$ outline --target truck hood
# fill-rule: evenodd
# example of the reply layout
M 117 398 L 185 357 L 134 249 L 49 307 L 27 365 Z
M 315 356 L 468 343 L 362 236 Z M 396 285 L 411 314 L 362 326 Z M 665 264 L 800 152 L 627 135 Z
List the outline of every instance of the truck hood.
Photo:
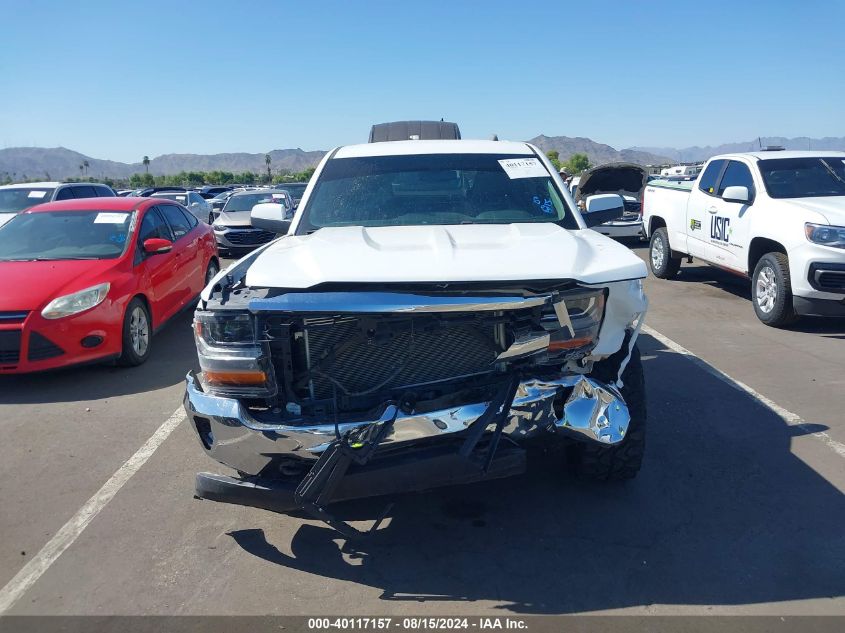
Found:
M 567 230 L 553 223 L 527 224 L 499 225 L 401 226 L 368 228 L 358 227 L 325 228 L 307 236 L 286 236 L 269 245 L 247 264 L 246 284 L 252 287 L 306 289 L 326 282 L 363 283 L 504 281 L 573 279 L 586 284 L 599 284 L 628 279 L 643 278 L 647 275 L 645 264 L 627 248 L 591 230 Z
M 845 196 L 831 196 L 829 197 L 807 198 L 793 199 L 789 200 L 790 204 L 795 205 L 806 210 L 820 214 L 832 225 L 845 226 Z
M 648 172 L 644 167 L 631 163 L 611 163 L 592 168 L 584 173 L 580 178 L 576 195 L 576 201 L 591 195 L 609 193 L 628 194 L 636 198 L 647 182 Z

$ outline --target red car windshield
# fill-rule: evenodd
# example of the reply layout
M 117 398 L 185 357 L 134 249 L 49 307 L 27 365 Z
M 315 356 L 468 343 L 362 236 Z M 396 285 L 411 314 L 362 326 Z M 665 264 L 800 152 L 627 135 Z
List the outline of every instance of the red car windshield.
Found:
M 53 212 L 27 213 L 18 215 L 0 228 L 0 261 L 31 261 L 85 259 L 111 259 L 119 257 L 125 251 L 131 229 L 132 212 L 112 211 L 55 211 Z

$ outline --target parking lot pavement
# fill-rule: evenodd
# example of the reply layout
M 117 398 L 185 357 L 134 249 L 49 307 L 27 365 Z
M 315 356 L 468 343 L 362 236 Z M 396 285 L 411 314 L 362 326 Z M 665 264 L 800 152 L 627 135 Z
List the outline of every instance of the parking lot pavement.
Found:
M 357 614 L 404 613 L 471 614 L 616 612 L 657 613 L 842 614 L 845 610 L 845 496 L 845 460 L 817 430 L 833 441 L 844 441 L 841 388 L 845 370 L 845 322 L 810 323 L 801 330 L 774 331 L 757 323 L 741 280 L 725 279 L 717 271 L 686 266 L 677 282 L 648 280 L 650 326 L 802 418 L 804 425 L 787 420 L 650 334 L 641 337 L 649 406 L 649 448 L 641 477 L 622 486 L 579 482 L 540 460 L 524 477 L 400 497 L 381 530 L 369 541 L 341 550 L 342 539 L 323 525 L 309 520 L 192 499 L 193 477 L 198 470 L 223 471 L 203 454 L 186 423 L 180 425 L 70 545 L 8 611 L 21 614 Z M 157 337 L 150 363 L 138 369 L 92 368 L 0 381 L 0 422 L 6 440 L 0 447 L 0 532 L 0 583 L 5 584 L 180 405 L 182 376 L 196 362 L 186 316 Z M 362 527 L 379 513 L 383 499 L 339 505 L 342 515 Z
M 651 307 L 646 321 L 649 326 L 681 344 L 692 352 L 811 424 L 829 427 L 828 433 L 836 442 L 845 445 L 845 370 L 845 319 L 805 318 L 788 330 L 764 327 L 755 316 L 750 297 L 751 281 L 706 265 L 684 263 L 676 280 L 647 279 L 646 285 Z M 632 247 L 646 261 L 649 249 L 643 242 Z

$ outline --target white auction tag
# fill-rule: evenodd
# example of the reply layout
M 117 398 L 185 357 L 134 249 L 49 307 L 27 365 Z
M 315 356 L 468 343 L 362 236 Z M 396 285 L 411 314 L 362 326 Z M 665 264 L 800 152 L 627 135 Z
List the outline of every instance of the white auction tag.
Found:
M 38 198 L 36 199 L 44 198 L 47 192 L 45 191 L 32 191 L 28 192 L 28 198 Z
M 94 223 L 107 224 L 123 224 L 130 215 L 127 213 L 119 213 L 99 212 L 95 218 Z
M 527 158 L 518 158 L 504 159 L 498 161 L 510 179 L 542 177 L 548 177 L 549 173 L 537 158 L 525 157 Z

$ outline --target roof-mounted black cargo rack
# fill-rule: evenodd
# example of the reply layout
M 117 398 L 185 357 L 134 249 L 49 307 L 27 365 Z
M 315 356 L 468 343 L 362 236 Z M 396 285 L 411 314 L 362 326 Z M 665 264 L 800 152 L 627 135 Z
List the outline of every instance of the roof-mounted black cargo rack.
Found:
M 447 122 L 442 121 L 401 121 L 376 124 L 372 126 L 369 137 L 369 143 L 378 142 L 412 140 L 453 140 L 462 139 L 458 125 L 452 122 Z

